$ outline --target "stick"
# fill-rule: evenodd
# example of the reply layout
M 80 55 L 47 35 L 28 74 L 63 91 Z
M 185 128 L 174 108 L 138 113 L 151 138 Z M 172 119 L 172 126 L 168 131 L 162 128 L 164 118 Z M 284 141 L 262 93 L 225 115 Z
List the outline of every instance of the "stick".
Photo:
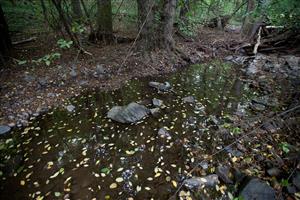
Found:
M 261 43 L 261 35 L 262 27 L 259 28 L 259 29 L 257 42 L 254 47 L 253 54 L 257 55 L 255 54 L 257 54 L 258 48 Z
M 18 41 L 14 42 L 12 42 L 13 45 L 17 45 L 26 43 L 34 41 L 38 38 L 36 37 L 30 37 L 30 38 Z

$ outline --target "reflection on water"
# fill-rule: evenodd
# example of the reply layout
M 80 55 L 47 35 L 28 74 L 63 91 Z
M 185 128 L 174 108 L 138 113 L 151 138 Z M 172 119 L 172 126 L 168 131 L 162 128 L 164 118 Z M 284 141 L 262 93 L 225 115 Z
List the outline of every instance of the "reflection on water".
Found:
M 167 199 L 173 195 L 181 181 L 186 178 L 187 172 L 201 160 L 206 158 L 227 141 L 222 137 L 216 137 L 217 127 L 225 121 L 227 116 L 233 114 L 241 103 L 247 100 L 249 92 L 238 78 L 233 66 L 216 61 L 209 64 L 197 65 L 170 75 L 159 77 L 149 77 L 128 82 L 122 89 L 108 92 L 91 91 L 71 100 L 72 104 L 76 106 L 76 112 L 70 113 L 63 109 L 54 110 L 32 122 L 28 128 L 13 131 L 14 138 L 2 140 L 1 145 L 1 170 L 2 174 L 0 199 L 126 199 L 130 197 L 137 199 Z M 134 101 L 139 102 L 151 109 L 151 101 L 154 97 L 163 100 L 167 108 L 161 109 L 159 116 L 151 116 L 136 125 L 127 125 L 116 123 L 106 118 L 107 111 L 114 105 L 125 105 Z M 147 85 L 149 81 L 171 82 L 175 92 L 167 93 L 160 93 Z M 166 127 L 172 138 L 159 138 L 158 131 L 161 127 Z M 195 104 L 184 103 L 182 97 L 193 96 L 196 100 Z M 16 168 L 7 167 L 8 163 Z

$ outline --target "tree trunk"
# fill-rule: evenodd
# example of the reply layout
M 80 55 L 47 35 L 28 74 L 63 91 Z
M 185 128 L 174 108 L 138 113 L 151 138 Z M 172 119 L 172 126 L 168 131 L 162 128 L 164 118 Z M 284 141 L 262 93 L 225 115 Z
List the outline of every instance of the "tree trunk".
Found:
M 97 0 L 98 11 L 97 26 L 98 26 L 96 36 L 97 40 L 99 40 L 107 44 L 111 43 L 113 40 L 113 36 L 112 17 L 112 9 L 111 0 Z
M 165 48 L 169 51 L 174 49 L 175 43 L 173 37 L 173 27 L 175 18 L 176 6 L 176 0 L 165 0 L 164 3 L 163 11 L 162 16 L 162 25 L 163 31 L 161 47 Z
M 140 34 L 139 38 L 138 49 L 144 51 L 151 50 L 155 48 L 155 33 L 154 28 L 155 30 L 154 17 L 154 9 L 153 11 L 154 0 L 137 0 L 138 10 L 138 30 L 141 31 Z
M 76 20 L 80 20 L 82 17 L 83 16 L 81 7 L 80 2 L 80 0 L 71 0 L 71 1 L 73 16 L 75 19 Z
M 10 53 L 10 52 L 12 46 L 11 39 L 9 33 L 8 26 L 5 18 L 4 13 L 2 9 L 1 4 L 0 5 L 0 65 L 4 64 L 5 59 L 6 61 L 6 55 L 7 57 Z
M 186 21 L 186 16 L 190 9 L 190 0 L 183 0 L 183 4 L 181 8 L 180 9 L 179 18 L 184 21 Z
M 253 23 L 254 25 L 254 21 L 252 15 L 253 17 L 252 13 L 255 9 L 256 5 L 255 4 L 255 0 L 248 0 L 247 3 L 247 8 L 246 15 L 243 22 L 242 29 L 242 34 L 245 38 L 249 38 L 251 34 Z

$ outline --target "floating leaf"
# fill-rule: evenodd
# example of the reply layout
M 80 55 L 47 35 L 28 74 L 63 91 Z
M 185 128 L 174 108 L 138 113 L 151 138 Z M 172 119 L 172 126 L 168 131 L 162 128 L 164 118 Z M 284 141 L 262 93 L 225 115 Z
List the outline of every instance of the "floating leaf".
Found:
M 55 197 L 60 197 L 61 195 L 61 193 L 60 192 L 56 192 L 54 193 Z
M 114 189 L 117 188 L 117 183 L 112 183 L 109 187 L 110 189 Z
M 177 182 L 173 180 L 171 181 L 173 186 L 176 188 L 177 188 Z
M 118 177 L 117 179 L 116 177 L 116 182 L 119 183 L 123 181 L 123 178 L 122 177 Z

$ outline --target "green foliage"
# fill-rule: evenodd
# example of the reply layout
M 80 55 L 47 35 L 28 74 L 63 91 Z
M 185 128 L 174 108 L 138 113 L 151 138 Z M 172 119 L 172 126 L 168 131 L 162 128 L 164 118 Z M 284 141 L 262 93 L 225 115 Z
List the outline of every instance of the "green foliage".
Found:
M 281 180 L 280 184 L 284 187 L 290 186 L 289 185 L 289 183 L 287 179 L 281 179 Z
M 73 22 L 71 29 L 72 32 L 75 33 L 81 34 L 82 33 L 86 30 L 83 24 L 80 24 L 76 22 Z
M 60 58 L 61 54 L 57 52 L 50 54 L 48 54 L 42 57 L 37 60 L 32 60 L 32 62 L 37 64 L 44 63 L 48 66 L 55 60 L 59 58 Z
M 300 5 L 299 0 L 273 0 L 264 7 L 263 9 L 264 14 L 265 13 L 272 24 L 273 25 L 278 25 L 285 26 L 289 28 L 300 28 Z
M 73 41 L 68 41 L 63 39 L 59 39 L 57 42 L 57 44 L 58 44 L 60 48 L 65 49 L 69 49 L 73 43 Z
M 290 145 L 288 143 L 284 142 L 280 144 L 280 146 L 283 152 L 285 153 L 289 153 L 290 151 L 289 147 Z

